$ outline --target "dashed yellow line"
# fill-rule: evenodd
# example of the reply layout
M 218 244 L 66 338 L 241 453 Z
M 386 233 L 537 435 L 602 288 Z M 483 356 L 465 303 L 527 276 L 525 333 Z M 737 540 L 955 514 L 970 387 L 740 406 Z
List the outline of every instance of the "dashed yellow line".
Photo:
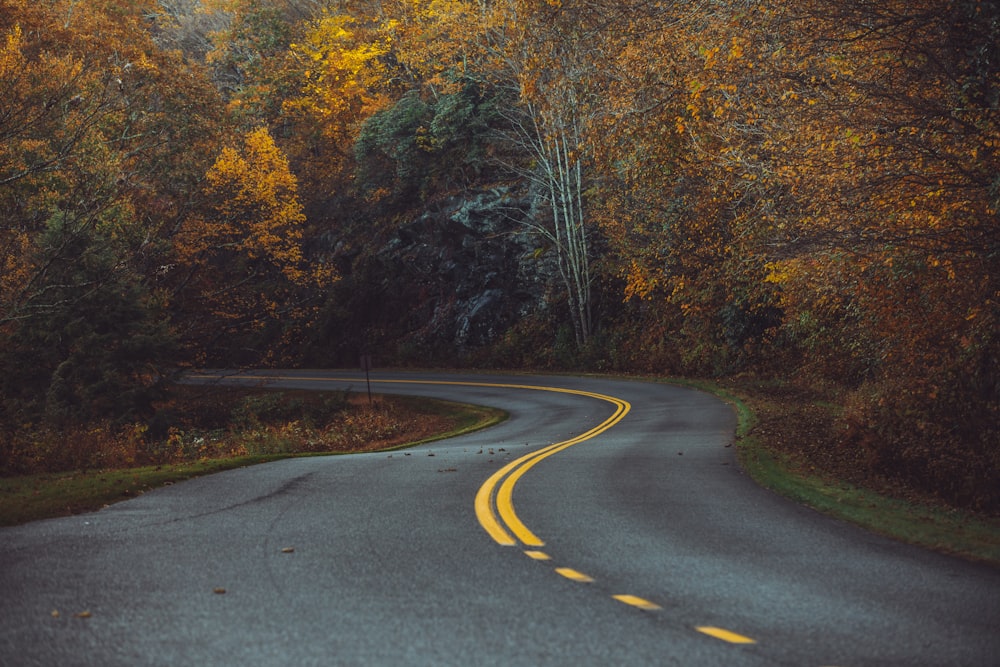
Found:
M 571 568 L 565 567 L 555 568 L 556 572 L 564 577 L 577 582 L 584 583 L 590 583 L 594 582 L 594 579 L 587 575 Z
M 517 516 L 513 506 L 513 489 L 518 480 L 538 462 L 556 453 L 601 434 L 622 420 L 632 407 L 628 402 L 611 396 L 578 390 L 546 386 L 480 382 L 378 379 L 370 382 L 388 384 L 413 384 L 467 386 L 523 389 L 581 395 L 609 402 L 617 406 L 614 414 L 597 426 L 574 438 L 549 445 L 519 458 L 502 467 L 487 479 L 477 492 L 474 503 L 476 515 L 481 525 L 494 541 L 505 546 L 523 545 L 531 547 L 544 546 L 544 542 L 530 531 Z M 694 629 L 704 634 L 732 644 L 755 644 L 756 640 L 725 629 L 712 626 L 698 626 Z M 268 375 L 235 375 L 238 379 L 257 380 L 273 380 L 354 382 L 352 378 L 307 377 Z M 612 596 L 615 600 L 640 609 L 652 611 L 663 609 L 660 605 L 635 595 L 621 594 Z M 595 582 L 592 577 L 568 567 L 558 567 L 555 572 L 573 581 L 584 583 Z M 532 559 L 546 561 L 551 559 L 547 553 L 536 549 L 528 549 L 523 552 Z M 221 377 L 217 375 L 203 374 L 199 377 Z
M 700 626 L 695 628 L 697 631 L 729 643 L 738 644 L 754 644 L 757 642 L 753 639 L 731 631 L 716 627 L 708 626 Z
M 613 598 L 625 604 L 645 610 L 652 611 L 661 609 L 662 607 L 652 602 L 634 595 L 622 594 L 624 595 L 612 595 Z

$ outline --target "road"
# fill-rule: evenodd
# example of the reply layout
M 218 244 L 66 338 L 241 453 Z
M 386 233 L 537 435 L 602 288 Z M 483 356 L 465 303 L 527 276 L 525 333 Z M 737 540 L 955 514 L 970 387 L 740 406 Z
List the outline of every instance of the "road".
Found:
M 295 459 L 221 473 L 159 489 L 98 512 L 0 530 L 0 665 L 241 665 L 533 665 L 838 666 L 1000 665 L 1000 571 L 894 542 L 810 511 L 757 487 L 738 469 L 731 444 L 735 421 L 731 408 L 702 392 L 660 384 L 592 378 L 375 374 L 375 391 L 436 396 L 503 408 L 509 420 L 485 431 L 392 453 Z M 273 384 L 320 389 L 347 386 L 364 391 L 363 375 L 300 371 L 274 373 Z

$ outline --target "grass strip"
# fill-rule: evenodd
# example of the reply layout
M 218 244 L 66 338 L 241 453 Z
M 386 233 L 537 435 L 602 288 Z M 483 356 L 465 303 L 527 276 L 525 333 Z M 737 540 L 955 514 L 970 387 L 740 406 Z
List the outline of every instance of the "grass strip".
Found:
M 0 478 L 0 526 L 16 525 L 36 520 L 91 511 L 138 495 L 154 488 L 199 476 L 284 458 L 280 455 L 262 455 L 115 470 L 81 471 Z
M 438 399 L 431 400 L 412 396 L 397 395 L 393 397 L 402 404 L 409 405 L 425 414 L 437 415 L 454 423 L 452 428 L 434 435 L 400 445 L 385 448 L 379 451 L 394 451 L 459 436 L 496 425 L 506 420 L 509 415 L 504 411 L 491 407 L 459 403 Z
M 831 516 L 854 523 L 864 528 L 899 541 L 1000 567 L 1000 521 L 942 505 L 915 502 L 887 496 L 864 488 L 815 475 L 803 474 L 799 465 L 789 456 L 771 448 L 757 437 L 750 434 L 756 419 L 754 411 L 747 400 L 732 391 L 706 381 L 672 379 L 667 382 L 706 391 L 731 404 L 737 413 L 737 450 L 740 464 L 756 483 L 781 495 Z
M 131 498 L 158 487 L 221 471 L 295 457 L 348 454 L 353 452 L 284 452 L 202 460 L 194 462 L 111 470 L 96 470 L 8 477 L 0 478 L 0 526 L 11 526 L 37 520 L 93 511 L 114 503 Z M 392 451 L 460 435 L 492 426 L 508 418 L 503 411 L 487 407 L 413 397 L 398 397 L 414 410 L 446 418 L 453 425 L 448 430 L 417 440 L 379 450 Z

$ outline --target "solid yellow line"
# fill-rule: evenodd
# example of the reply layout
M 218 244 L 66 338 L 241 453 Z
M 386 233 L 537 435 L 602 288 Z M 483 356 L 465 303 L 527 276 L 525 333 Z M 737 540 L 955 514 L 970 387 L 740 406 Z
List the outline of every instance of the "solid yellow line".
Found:
M 475 513 L 481 525 L 494 541 L 503 546 L 514 546 L 518 543 L 497 520 L 492 507 L 492 490 L 508 471 L 517 465 L 518 460 L 508 464 L 490 476 L 477 492 L 474 502 Z
M 626 595 L 617 595 L 611 596 L 615 599 L 626 604 L 642 609 L 652 611 L 662 609 L 659 605 L 639 597 L 625 594 Z
M 603 422 L 586 432 L 569 440 L 555 443 L 521 457 L 507 464 L 490 476 L 477 492 L 474 502 L 475 513 L 481 525 L 494 541 L 503 546 L 515 546 L 519 539 L 525 546 L 540 547 L 545 543 L 528 529 L 518 517 L 514 510 L 512 497 L 514 485 L 528 470 L 541 460 L 566 448 L 597 436 L 621 421 L 632 407 L 627 401 L 606 395 L 580 390 L 548 386 L 479 382 L 432 380 L 372 379 L 372 383 L 488 387 L 522 389 L 579 395 L 609 402 L 616 406 L 616 412 Z M 305 377 L 270 375 L 232 375 L 234 379 L 353 382 L 352 378 Z M 221 377 L 217 375 L 202 375 L 193 377 Z M 495 498 L 493 493 L 501 483 Z
M 563 567 L 564 568 L 555 568 L 557 573 L 571 580 L 583 583 L 590 583 L 594 581 L 592 578 L 587 575 L 572 569 Z
M 488 478 L 477 492 L 474 505 L 477 518 L 484 529 L 495 541 L 504 546 L 514 546 L 519 539 L 525 546 L 538 547 L 544 546 L 544 542 L 525 526 L 515 512 L 512 499 L 514 486 L 524 473 L 541 460 L 566 448 L 597 436 L 621 421 L 632 407 L 628 402 L 614 397 L 580 390 L 534 385 L 455 381 L 392 380 L 376 380 L 372 382 L 404 384 L 425 384 L 523 389 L 561 393 L 590 397 L 616 404 L 616 411 L 611 417 L 583 434 L 569 440 L 553 444 L 525 455 L 509 463 Z M 494 500 L 494 491 L 501 479 L 501 484 Z
M 501 500 L 501 492 L 494 501 L 494 491 L 501 480 L 527 462 L 535 458 L 543 458 L 563 444 L 555 443 L 511 461 L 488 478 L 477 492 L 474 504 L 475 512 L 481 525 L 494 540 L 504 546 L 513 546 L 518 543 L 506 528 L 517 533 L 519 538 L 528 546 L 541 547 L 545 544 L 530 532 L 520 521 L 514 512 L 509 489 L 507 489 L 505 497 Z M 507 528 L 501 525 L 500 518 L 507 524 Z
M 490 476 L 477 492 L 474 501 L 475 512 L 481 525 L 494 541 L 503 546 L 515 546 L 517 542 L 497 519 L 493 509 L 493 490 L 503 477 L 521 463 L 521 458 L 507 464 Z M 255 380 L 277 380 L 350 382 L 355 381 L 350 378 L 322 377 L 303 377 L 272 375 L 233 375 L 234 379 Z M 464 383 L 451 381 L 379 380 L 372 381 L 378 383 L 455 385 L 466 386 L 486 386 L 503 387 L 507 385 L 484 383 Z M 213 374 L 200 374 L 193 377 L 225 377 Z
M 694 629 L 705 634 L 730 643 L 739 644 L 753 644 L 757 642 L 754 639 L 720 628 L 709 626 L 701 626 Z
M 631 408 L 627 402 L 612 397 L 585 393 L 591 397 L 598 397 L 617 405 L 617 410 L 611 417 L 592 429 L 572 439 L 558 443 L 539 451 L 523 457 L 515 461 L 519 466 L 503 482 L 497 493 L 496 500 L 497 512 L 517 539 L 527 546 L 537 547 L 544 546 L 544 542 L 528 529 L 520 520 L 514 511 L 512 498 L 514 486 L 524 474 L 540 461 L 571 446 L 592 438 L 607 430 L 620 421 Z

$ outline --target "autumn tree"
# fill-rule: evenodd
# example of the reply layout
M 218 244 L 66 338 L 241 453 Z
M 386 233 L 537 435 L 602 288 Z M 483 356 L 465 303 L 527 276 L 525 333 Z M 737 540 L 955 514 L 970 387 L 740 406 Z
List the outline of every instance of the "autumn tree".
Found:
M 386 91 L 394 100 L 364 120 L 355 145 L 355 153 L 370 193 L 386 185 L 377 177 L 378 170 L 396 174 L 396 182 L 387 185 L 401 200 L 416 191 L 420 200 L 432 193 L 441 194 L 460 191 L 472 185 L 489 172 L 494 137 L 490 136 L 499 118 L 499 98 L 474 70 L 478 61 L 474 44 L 482 29 L 474 5 L 454 0 L 399 0 L 382 6 L 388 17 L 383 23 L 392 48 L 383 56 L 397 65 L 396 74 Z
M 297 194 L 297 180 L 290 171 L 287 159 L 264 127 L 248 132 L 240 148 L 225 147 L 207 174 L 206 188 L 212 202 L 209 214 L 190 218 L 178 235 L 175 252 L 185 277 L 179 291 L 187 299 L 184 307 L 207 317 L 203 321 L 191 316 L 188 321 L 196 328 L 187 333 L 199 342 L 205 341 L 209 350 L 223 349 L 239 340 L 244 344 L 256 334 L 280 341 L 282 336 L 291 336 L 334 277 L 331 267 L 307 262 L 302 249 L 304 216 Z
M 139 421 L 148 415 L 150 402 L 157 394 L 155 381 L 176 352 L 163 307 L 133 273 L 123 269 L 113 230 L 101 225 L 84 231 L 73 218 L 56 214 L 36 241 L 34 253 L 47 266 L 44 287 L 23 305 L 24 318 L 6 325 L 1 363 L 4 404 L 1 414 L 8 419 L 19 419 L 21 424 L 42 422 L 59 427 L 104 418 Z
M 0 13 L 0 86 L 4 99 L 4 113 L 0 115 L 0 243 L 0 332 L 4 377 L 19 386 L 8 394 L 5 417 L 34 421 L 42 417 L 79 419 L 128 413 L 142 406 L 123 397 L 139 397 L 157 380 L 171 343 L 163 301 L 156 284 L 172 230 L 195 195 L 199 153 L 212 139 L 212 93 L 185 63 L 156 49 L 145 24 L 146 3 L 135 3 L 124 9 L 116 3 L 6 3 Z
M 176 42 L 188 44 L 193 54 L 201 54 L 212 69 L 214 81 L 226 97 L 241 104 L 271 104 L 281 99 L 267 100 L 278 92 L 270 89 L 274 81 L 273 76 L 302 23 L 318 15 L 328 3 L 317 0 L 204 0 L 193 7 L 185 0 L 169 0 L 162 3 L 162 13 L 169 33 Z
M 796 333 L 807 341 L 846 352 L 859 384 L 857 409 L 849 418 L 870 436 L 857 438 L 879 470 L 968 503 L 996 502 L 974 492 L 997 468 L 996 451 L 988 444 L 1000 401 L 997 391 L 997 204 L 998 70 L 986 64 L 997 57 L 996 27 L 1000 16 L 994 2 L 892 3 L 875 9 L 862 3 L 844 2 L 831 7 L 799 8 L 793 15 L 804 31 L 821 30 L 827 40 L 801 41 L 812 50 L 815 79 L 790 81 L 785 104 L 807 130 L 799 133 L 792 168 L 778 173 L 786 188 L 796 188 L 802 212 L 780 239 L 785 252 L 777 258 L 773 279 L 782 285 L 784 302 L 801 317 Z M 910 414 L 922 435 L 914 438 L 899 414 Z M 831 341 L 821 329 L 831 316 L 845 323 L 833 322 Z M 816 283 L 829 287 L 817 294 Z
M 507 139 L 521 155 L 512 154 L 505 164 L 512 172 L 534 184 L 545 204 L 544 218 L 527 222 L 555 255 L 559 273 L 565 287 L 570 319 L 578 348 L 586 345 L 593 331 L 591 260 L 593 252 L 584 193 L 590 185 L 588 145 L 585 136 L 586 117 L 596 109 L 589 84 L 593 63 L 584 52 L 592 35 L 573 6 L 505 2 L 494 5 L 485 15 L 481 51 L 483 75 L 506 94 L 509 106 L 499 110 L 507 129 Z
M 642 164 L 610 149 L 611 163 L 635 170 L 640 194 L 612 198 L 609 236 L 636 254 L 624 262 L 632 294 L 672 305 L 678 328 L 698 335 L 681 338 L 690 349 L 743 353 L 743 364 L 781 360 L 848 387 L 855 402 L 846 419 L 858 432 L 857 443 L 878 471 L 967 503 L 996 462 L 987 443 L 996 413 L 996 288 L 996 94 L 996 70 L 987 65 L 996 54 L 996 7 L 985 2 L 869 4 L 848 1 L 833 3 L 717 3 L 680 19 L 668 32 L 673 45 L 652 32 L 638 55 L 629 55 L 629 72 L 671 73 L 663 82 L 663 104 L 649 106 L 612 134 L 660 146 L 661 159 Z M 649 187 L 660 187 L 662 206 L 654 206 Z M 772 345 L 747 349 L 744 341 L 756 339 Z
M 704 46 L 710 33 L 733 25 L 734 18 L 715 6 L 680 2 L 663 11 L 653 12 L 639 3 L 622 40 L 613 48 L 604 48 L 605 112 L 591 134 L 601 169 L 599 205 L 595 212 L 615 254 L 614 262 L 625 281 L 625 297 L 646 302 L 639 310 L 652 320 L 638 332 L 648 348 L 675 348 L 663 361 L 688 372 L 719 373 L 738 368 L 769 343 L 780 322 L 774 287 L 765 282 L 767 258 L 757 245 L 760 238 L 741 225 L 740 214 L 755 225 L 761 218 L 748 212 L 763 204 L 751 191 L 747 197 L 736 192 L 745 185 L 733 173 L 718 145 L 691 135 L 691 123 L 705 121 L 698 127 L 711 134 L 726 103 L 715 109 L 704 110 L 704 63 L 718 52 Z M 740 88 L 735 82 L 720 80 L 730 93 Z

